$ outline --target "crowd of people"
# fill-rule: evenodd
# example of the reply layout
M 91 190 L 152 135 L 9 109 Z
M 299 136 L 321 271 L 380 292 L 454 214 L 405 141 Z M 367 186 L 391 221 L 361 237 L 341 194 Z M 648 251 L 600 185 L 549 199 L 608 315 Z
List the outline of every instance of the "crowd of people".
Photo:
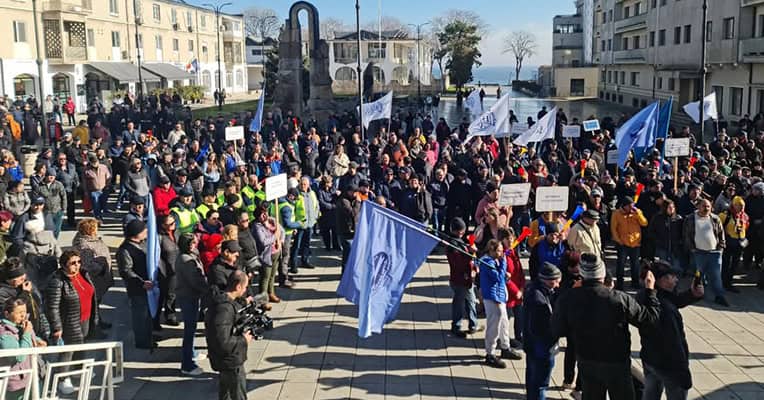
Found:
M 764 238 L 763 130 L 745 117 L 733 134 L 721 128 L 713 143 L 696 144 L 689 127 L 671 131 L 670 137 L 690 137 L 693 153 L 675 160 L 661 157 L 662 141 L 640 159 L 631 158 L 623 169 L 606 163 L 606 153 L 613 148 L 615 121 L 603 118 L 600 129 L 573 140 L 561 137 L 562 125 L 579 123 L 558 110 L 556 138 L 526 148 L 489 136 L 467 140 L 469 120 L 453 128 L 443 119 L 404 110 L 362 132 L 354 115 L 346 112 L 318 121 L 275 109 L 264 114 L 261 132 L 251 132 L 236 142 L 225 141 L 225 127 L 251 124 L 253 113 L 196 120 L 179 98 L 168 94 L 135 101 L 131 96 L 115 99 L 108 111 L 96 98 L 87 106 L 86 115 L 71 131 L 50 132 L 28 177 L 19 163 L 22 144 L 41 145 L 39 123 L 48 110 L 31 98 L 22 102 L 1 101 L 0 232 L 0 298 L 6 315 L 0 326 L 0 348 L 79 343 L 102 336 L 111 325 L 100 317 L 99 305 L 114 282 L 113 266 L 125 282 L 136 348 L 153 349 L 162 324 L 184 327 L 180 371 L 194 377 L 204 372 L 196 363 L 206 356 L 220 373 L 221 398 L 246 398 L 242 369 L 251 335 L 232 333 L 236 311 L 258 294 L 274 304 L 281 301 L 275 288 L 293 289 L 300 269 L 314 269 L 311 238 L 318 234 L 325 250 L 340 252 L 344 271 L 362 201 L 373 201 L 423 224 L 451 244 L 447 251 L 453 300 L 452 334 L 461 338 L 485 329 L 486 364 L 503 369 L 506 359 L 526 359 L 528 398 L 545 398 L 559 338 L 566 337 L 565 388 L 583 390 L 583 398 L 634 398 L 629 372 L 629 322 L 641 330 L 647 399 L 659 398 L 662 388 L 672 398 L 685 398 L 690 385 L 687 347 L 677 309 L 703 297 L 706 282 L 711 302 L 729 307 L 729 293 L 738 293 L 739 271 L 752 276 L 761 268 L 762 249 L 747 244 Z M 534 203 L 536 187 L 569 186 L 570 205 L 565 211 L 536 213 Z M 150 278 L 147 262 L 147 208 L 154 207 L 161 251 L 157 281 Z M 497 204 L 502 184 L 531 183 L 529 204 L 510 208 Z M 110 216 L 120 219 L 125 239 L 116 252 L 115 263 L 97 231 Z M 263 181 L 278 174 L 288 174 L 288 192 L 277 202 L 267 201 Z M 200 315 L 205 318 L 209 355 L 194 350 L 193 341 Z M 686 294 L 676 295 L 677 279 L 698 272 L 702 275 Z M 57 240 L 64 229 L 78 230 L 71 248 L 63 251 Z M 159 290 L 158 312 L 152 318 L 147 294 Z M 618 257 L 612 269 L 605 268 L 605 252 L 614 248 Z M 64 395 L 75 390 L 68 378 L 58 388 Z M 585 210 L 579 219 L 565 224 L 577 208 Z M 88 217 L 77 220 L 77 199 Z M 636 297 L 623 293 L 627 280 Z M 764 274 L 759 272 L 758 288 L 764 288 Z M 9 389 L 23 392 L 23 381 Z M 487 319 L 484 327 L 477 320 L 482 313 Z M 517 239 L 525 227 L 531 235 Z M 515 320 L 511 339 L 509 315 Z M 670 362 L 660 355 L 672 351 Z M 528 258 L 527 272 L 520 258 Z

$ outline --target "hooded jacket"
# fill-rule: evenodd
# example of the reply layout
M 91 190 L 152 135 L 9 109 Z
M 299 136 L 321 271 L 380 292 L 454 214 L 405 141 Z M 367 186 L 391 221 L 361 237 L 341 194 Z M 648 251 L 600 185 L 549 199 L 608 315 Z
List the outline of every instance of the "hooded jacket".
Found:
M 232 301 L 224 291 L 213 295 L 211 302 L 205 317 L 205 335 L 208 348 L 210 363 L 213 369 L 217 371 L 231 370 L 243 365 L 247 359 L 247 342 L 243 336 L 235 335 L 233 331 L 236 321 L 237 313 L 241 306 L 236 301 Z

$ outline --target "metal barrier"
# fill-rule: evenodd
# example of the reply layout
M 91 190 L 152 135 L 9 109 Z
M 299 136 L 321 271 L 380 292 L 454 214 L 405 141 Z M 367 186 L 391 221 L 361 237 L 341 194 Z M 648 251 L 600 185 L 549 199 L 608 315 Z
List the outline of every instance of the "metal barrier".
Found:
M 23 370 L 10 370 L 8 366 L 0 367 L 0 400 L 6 398 L 7 384 L 10 377 L 26 374 L 31 374 L 30 384 L 26 386 L 23 400 L 49 400 L 58 399 L 57 392 L 58 383 L 64 379 L 72 377 L 80 377 L 80 382 L 77 395 L 77 400 L 88 400 L 92 388 L 99 390 L 98 400 L 114 400 L 114 384 L 123 382 L 124 378 L 123 342 L 101 342 L 72 345 L 41 347 L 0 350 L 0 360 L 21 356 L 31 357 L 31 365 L 29 369 Z M 39 360 L 41 356 L 65 353 L 79 353 L 88 351 L 90 358 L 66 362 L 50 362 L 46 364 L 45 377 L 41 385 Z M 93 370 L 97 367 L 103 367 L 103 375 L 99 385 L 92 386 Z M 99 356 L 93 357 L 95 352 L 104 352 L 103 357 Z M 62 371 L 63 366 L 71 369 L 68 371 Z

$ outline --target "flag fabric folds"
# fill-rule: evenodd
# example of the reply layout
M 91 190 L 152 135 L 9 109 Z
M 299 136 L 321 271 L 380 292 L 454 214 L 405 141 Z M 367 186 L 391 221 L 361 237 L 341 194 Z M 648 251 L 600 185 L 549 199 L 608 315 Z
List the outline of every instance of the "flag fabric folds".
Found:
M 265 85 L 263 84 L 258 104 L 258 107 L 254 116 L 251 122 L 249 129 L 250 132 L 260 132 L 262 128 L 262 121 L 264 109 L 265 91 Z
M 368 127 L 371 121 L 381 119 L 390 119 L 392 111 L 393 94 L 392 90 L 384 96 L 373 102 L 363 104 L 363 120 L 364 128 L 368 129 Z
M 557 107 L 556 107 L 551 110 L 535 124 L 513 141 L 514 144 L 522 146 L 526 146 L 532 142 L 541 142 L 547 139 L 555 139 Z
M 479 94 L 480 92 L 476 87 L 469 95 L 463 104 L 470 110 L 470 113 L 474 119 L 474 117 L 483 113 L 483 108 L 480 100 L 480 96 Z
M 710 119 L 718 120 L 718 116 L 716 102 L 716 93 L 712 92 L 703 99 L 703 121 Z M 699 100 L 685 105 L 683 109 L 687 115 L 691 117 L 695 123 L 700 123 L 699 110 Z
M 370 337 L 372 333 L 381 333 L 384 324 L 392 321 L 396 316 L 405 288 L 440 239 L 425 231 L 423 225 L 398 213 L 379 206 L 372 202 L 366 201 L 362 204 L 352 245 L 344 273 L 337 290 L 338 294 L 358 306 L 358 335 L 362 338 Z
M 629 153 L 632 148 L 646 148 L 652 146 L 655 142 L 655 134 L 657 123 L 657 118 L 659 111 L 658 102 L 655 102 L 643 109 L 622 125 L 616 132 L 616 146 L 618 150 L 618 166 L 623 169 L 628 158 Z
M 505 94 L 487 111 L 471 123 L 468 129 L 469 134 L 466 139 L 468 142 L 472 137 L 479 136 L 488 136 L 492 135 L 499 137 L 509 136 L 511 130 L 509 101 L 510 97 L 509 94 Z
M 673 101 L 674 103 L 673 96 L 661 106 L 658 118 L 658 123 L 656 135 L 657 138 L 667 138 L 670 125 L 671 115 L 673 111 Z
M 147 245 L 146 250 L 148 279 L 154 283 L 153 289 L 147 291 L 149 311 L 152 317 L 156 317 L 158 310 L 158 302 L 160 294 L 158 279 L 158 269 L 160 258 L 160 241 L 158 231 L 157 219 L 155 214 L 152 195 L 148 194 L 147 241 Z

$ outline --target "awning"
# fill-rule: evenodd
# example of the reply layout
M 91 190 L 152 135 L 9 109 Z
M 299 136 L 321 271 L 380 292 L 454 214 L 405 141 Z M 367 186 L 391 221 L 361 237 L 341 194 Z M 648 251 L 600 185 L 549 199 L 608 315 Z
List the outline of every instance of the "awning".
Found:
M 138 82 L 138 69 L 135 64 L 127 62 L 92 62 L 87 65 L 105 74 L 122 83 L 134 82 Z M 157 82 L 161 80 L 160 77 L 144 69 L 141 73 L 141 76 L 144 82 Z
M 168 80 L 178 80 L 191 79 L 195 78 L 195 75 L 187 72 L 171 64 L 165 63 L 146 63 L 142 65 L 143 69 Z

